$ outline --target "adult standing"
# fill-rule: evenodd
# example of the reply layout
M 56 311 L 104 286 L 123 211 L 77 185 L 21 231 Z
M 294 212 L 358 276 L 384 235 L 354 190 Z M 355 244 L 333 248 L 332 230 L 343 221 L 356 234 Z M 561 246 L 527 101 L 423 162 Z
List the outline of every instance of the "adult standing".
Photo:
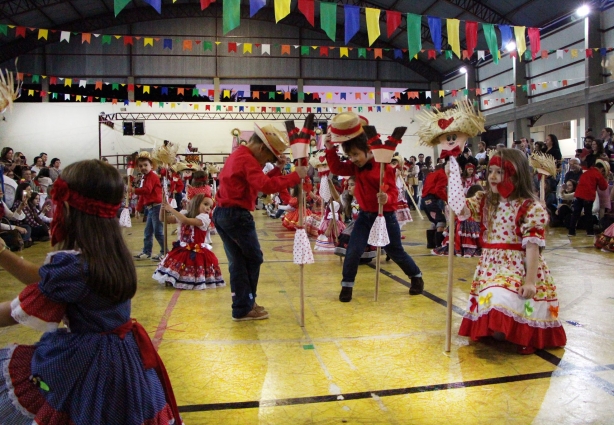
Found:
M 216 207 L 213 214 L 214 224 L 223 243 L 229 263 L 230 282 L 232 295 L 232 316 L 235 321 L 267 319 L 269 315 L 264 308 L 256 303 L 260 267 L 263 262 L 263 256 L 258 239 L 252 214 L 258 191 L 269 194 L 297 184 L 307 175 L 307 166 L 295 166 L 295 171 L 287 175 L 271 178 L 262 172 L 262 167 L 268 162 L 275 162 L 289 146 L 286 136 L 271 124 L 261 127 L 255 125 L 254 132 L 247 145 L 241 145 L 229 156 L 219 176 L 220 188 L 216 195 Z
M 61 164 L 61 163 L 60 159 L 54 157 L 51 161 L 49 169 L 50 177 L 54 183 L 56 181 L 59 176 L 60 178 L 61 172 L 60 168 Z
M 557 165 L 559 165 L 562 159 L 562 152 L 561 154 L 558 138 L 553 134 L 548 134 L 545 141 L 547 149 L 546 148 L 545 154 L 550 155 L 557 161 Z

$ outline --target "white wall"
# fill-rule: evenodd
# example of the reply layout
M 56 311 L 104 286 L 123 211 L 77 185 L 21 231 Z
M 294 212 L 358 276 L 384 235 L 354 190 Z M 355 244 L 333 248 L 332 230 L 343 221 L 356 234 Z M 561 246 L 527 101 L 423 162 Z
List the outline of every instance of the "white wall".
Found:
M 30 161 L 42 151 L 47 152 L 50 158 L 59 157 L 63 166 L 79 160 L 99 157 L 98 117 L 100 112 L 112 113 L 119 112 L 123 105 L 92 103 L 16 103 L 12 112 L 5 111 L 6 121 L 0 121 L 0 147 L 9 146 L 16 151 L 22 151 Z M 214 121 L 145 121 L 146 136 L 122 136 L 121 123 L 117 121 L 114 129 L 102 125 L 102 155 L 128 154 L 143 148 L 150 148 L 165 139 L 179 144 L 181 153 L 190 141 L 201 152 L 221 154 L 210 159 L 221 162 L 223 154 L 230 152 L 232 144 L 231 129 L 249 130 L 253 129 L 253 122 L 240 120 L 218 120 Z M 420 124 L 415 120 L 416 110 L 406 111 L 402 105 L 397 112 L 394 106 L 389 106 L 391 112 L 366 112 L 366 106 L 360 114 L 366 117 L 385 139 L 397 126 L 407 126 L 408 130 L 397 150 L 405 157 L 418 154 L 433 155 L 433 149 L 419 146 L 416 134 Z M 151 107 L 144 103 L 139 106 L 132 104 L 126 107 L 128 112 L 195 112 L 191 104 L 181 103 L 173 110 L 168 103 L 161 109 L 155 104 Z M 280 106 L 285 109 L 289 104 L 261 104 L 249 103 L 241 106 Z M 200 103 L 198 112 L 204 112 L 206 105 L 211 105 L 211 109 L 215 110 L 215 103 Z M 292 104 L 292 111 L 297 107 L 325 107 L 318 105 Z M 283 129 L 283 123 L 280 119 L 276 125 Z M 301 127 L 302 121 L 295 124 Z

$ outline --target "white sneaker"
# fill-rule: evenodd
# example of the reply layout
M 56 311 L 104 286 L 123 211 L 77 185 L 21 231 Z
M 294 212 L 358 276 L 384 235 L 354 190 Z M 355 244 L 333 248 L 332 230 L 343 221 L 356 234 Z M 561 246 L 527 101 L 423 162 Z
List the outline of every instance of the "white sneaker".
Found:
M 151 256 L 151 260 L 154 261 L 160 261 L 163 257 L 163 255 L 161 254 L 155 254 Z
M 149 259 L 151 258 L 151 254 L 147 254 L 143 252 L 142 252 L 138 254 L 133 257 L 137 260 L 144 260 Z

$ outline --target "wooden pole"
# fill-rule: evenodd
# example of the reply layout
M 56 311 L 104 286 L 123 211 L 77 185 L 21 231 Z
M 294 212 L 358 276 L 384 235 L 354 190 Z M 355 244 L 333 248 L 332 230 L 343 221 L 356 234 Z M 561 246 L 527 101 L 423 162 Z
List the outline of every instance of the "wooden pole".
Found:
M 545 178 L 546 176 L 542 174 L 539 174 L 540 186 L 540 200 L 543 202 L 541 203 L 545 203 Z
M 303 327 L 305 326 L 304 313 L 304 264 L 300 264 L 299 288 L 300 294 L 300 326 Z M 299 228 L 302 228 L 304 224 L 304 217 L 305 197 L 303 189 L 303 185 L 304 179 L 301 179 L 299 186 L 299 191 L 298 195 L 299 201 L 299 220 L 298 222 Z
M 446 324 L 446 333 L 445 352 L 449 352 L 451 345 L 452 305 L 453 277 L 453 267 L 455 252 L 455 214 L 451 207 L 449 209 L 449 214 L 448 253 L 448 274 L 447 297 Z
M 424 220 L 424 217 L 421 212 L 416 203 L 412 195 L 413 195 L 413 187 L 411 192 L 408 187 L 404 181 L 402 180 L 405 191 L 407 191 L 410 196 L 409 196 L 417 212 L 422 220 Z
M 167 241 L 168 233 L 168 226 L 166 213 L 164 213 L 163 216 L 163 253 L 165 256 L 168 252 L 168 245 Z M 164 188 L 163 186 L 163 204 L 167 203 L 168 183 L 168 178 L 165 176 L 163 179 Z M 168 174 L 168 167 L 167 172 Z
M 380 276 L 381 256 L 381 247 L 379 246 L 377 247 L 376 262 L 376 279 L 375 288 L 374 301 L 378 301 L 379 283 Z M 385 165 L 384 163 L 380 163 L 380 185 L 379 194 L 382 190 L 381 188 L 383 184 L 384 173 Z M 378 207 L 378 218 L 383 212 L 383 205 L 378 202 L 379 206 Z

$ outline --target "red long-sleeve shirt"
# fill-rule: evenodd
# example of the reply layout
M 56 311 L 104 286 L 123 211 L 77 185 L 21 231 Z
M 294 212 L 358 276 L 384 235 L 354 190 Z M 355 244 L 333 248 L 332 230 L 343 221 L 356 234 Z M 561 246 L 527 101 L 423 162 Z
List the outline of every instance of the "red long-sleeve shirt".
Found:
M 447 202 L 447 192 L 448 178 L 443 167 L 433 172 L 429 173 L 424 182 L 422 192 L 422 199 L 428 195 L 433 195 Z
M 597 188 L 604 191 L 608 186 L 608 182 L 597 168 L 592 167 L 583 173 L 579 180 L 574 196 L 577 198 L 589 201 L 595 201 Z
M 181 175 L 178 173 L 172 173 L 171 176 L 170 182 L 170 186 L 169 190 L 171 194 L 174 193 L 180 193 L 182 192 L 184 188 L 184 184 Z
M 219 176 L 220 187 L 216 195 L 216 201 L 218 206 L 223 207 L 238 207 L 253 211 L 258 191 L 268 194 L 278 192 L 282 189 L 298 184 L 301 180 L 296 172 L 284 176 L 280 176 L 271 178 L 262 172 L 262 167 L 258 162 L 249 149 L 245 146 L 239 146 L 228 158 Z
M 336 149 L 326 149 L 326 155 L 327 163 L 332 173 L 336 175 L 347 176 L 355 176 L 355 190 L 354 194 L 361 209 L 366 212 L 378 212 L 379 206 L 377 199 L 377 195 L 380 187 L 380 165 L 372 157 L 361 169 L 349 161 L 341 162 L 337 154 Z M 387 163 L 385 168 L 383 184 L 388 187 L 385 191 L 388 196 L 387 203 L 382 207 L 385 212 L 395 211 L 398 197 L 398 190 L 396 186 L 394 169 Z
M 280 200 L 281 200 L 284 205 L 289 205 L 289 204 L 291 197 L 289 192 L 287 188 L 283 188 L 278 192 Z M 280 168 L 276 166 L 270 171 L 269 171 L 266 175 L 271 178 L 275 177 L 282 176 L 282 173 Z
M 143 176 L 143 182 L 140 188 L 135 188 L 134 193 L 140 197 L 139 204 L 143 206 L 147 206 L 153 204 L 162 203 L 162 188 L 159 177 L 154 171 L 151 171 Z

